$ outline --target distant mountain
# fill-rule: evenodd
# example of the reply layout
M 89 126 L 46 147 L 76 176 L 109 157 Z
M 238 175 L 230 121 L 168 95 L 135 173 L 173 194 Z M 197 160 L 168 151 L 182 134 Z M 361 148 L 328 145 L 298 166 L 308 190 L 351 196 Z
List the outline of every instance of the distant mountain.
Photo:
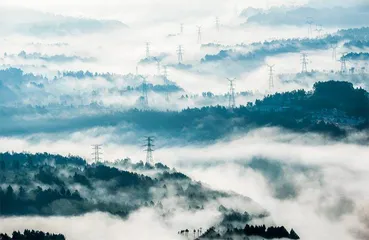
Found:
M 48 116 L 52 110 L 47 107 L 26 107 L 22 109 L 17 108 L 17 112 L 8 108 L 0 108 L 4 112 L 1 116 L 1 135 L 6 136 L 20 134 L 49 133 L 63 132 L 77 129 L 81 130 L 96 127 L 119 126 L 128 124 L 131 130 L 147 132 L 168 137 L 187 139 L 193 141 L 202 141 L 217 140 L 235 132 L 239 133 L 248 131 L 257 127 L 276 126 L 299 132 L 315 132 L 337 137 L 342 137 L 354 130 L 364 130 L 369 128 L 369 103 L 368 92 L 363 89 L 354 87 L 352 83 L 340 81 L 327 81 L 314 83 L 314 91 L 308 92 L 301 90 L 269 95 L 262 99 L 247 103 L 231 111 L 224 106 L 212 106 L 200 108 L 188 108 L 181 111 L 167 111 L 141 110 L 135 109 L 120 111 L 107 112 L 105 108 L 100 106 L 90 106 L 94 111 L 94 115 L 80 115 L 81 109 L 77 108 L 72 118 L 63 116 L 52 118 L 39 118 L 39 116 Z M 23 120 L 16 117 L 22 111 L 32 114 L 40 114 L 37 118 L 27 120 L 26 125 Z M 73 108 L 68 108 L 69 115 Z M 311 75 L 307 72 L 306 77 Z
M 48 35 L 57 36 L 81 34 L 109 31 L 125 29 L 128 26 L 119 21 L 113 20 L 103 20 L 87 18 L 80 18 L 67 16 L 55 15 L 53 14 L 40 12 L 32 10 L 20 8 L 2 8 L 0 11 L 0 25 L 3 26 L 0 33 L 4 32 L 7 33 L 15 32 L 19 34 L 42 36 Z
M 220 218 L 218 224 L 226 223 L 231 224 L 246 224 L 253 220 L 262 221 L 270 215 L 261 207 L 249 198 L 234 193 L 230 193 L 213 190 L 199 182 L 194 181 L 184 174 L 176 171 L 160 163 L 154 165 L 141 162 L 133 163 L 128 159 L 117 161 L 113 163 L 106 162 L 88 165 L 84 159 L 74 156 L 65 157 L 46 153 L 33 154 L 23 153 L 7 153 L 0 153 L 0 201 L 1 205 L 0 216 L 74 216 L 97 211 L 109 213 L 124 218 L 133 212 L 144 207 L 153 208 L 164 218 L 178 211 L 186 211 L 193 212 L 202 211 L 210 205 L 219 209 Z M 247 213 L 236 211 L 229 203 L 236 201 L 253 210 Z M 174 210 L 172 204 L 165 204 L 172 201 L 179 201 L 178 205 Z
M 323 27 L 352 27 L 365 26 L 368 24 L 367 20 L 369 16 L 369 6 L 355 7 L 349 7 L 345 8 L 341 7 L 327 8 L 315 8 L 307 6 L 292 8 L 294 9 L 283 7 L 274 7 L 267 11 L 259 10 L 247 9 L 240 15 L 247 18 L 247 23 L 255 23 L 265 25 L 294 25 L 299 26 L 306 25 L 307 18 L 312 18 L 315 25 L 323 25 Z

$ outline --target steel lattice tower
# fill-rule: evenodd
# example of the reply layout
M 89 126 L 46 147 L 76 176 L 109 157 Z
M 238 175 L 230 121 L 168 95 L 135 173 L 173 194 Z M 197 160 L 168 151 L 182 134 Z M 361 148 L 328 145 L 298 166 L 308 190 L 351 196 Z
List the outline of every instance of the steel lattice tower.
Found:
M 200 43 L 201 45 L 202 39 L 201 26 L 197 26 L 198 32 L 197 31 L 198 35 L 197 41 L 199 45 Z
M 146 137 L 146 144 L 143 146 L 147 148 L 145 149 L 146 153 L 146 163 L 148 163 L 152 164 L 154 162 L 153 159 L 153 154 L 152 154 L 154 150 L 153 147 L 155 146 L 154 143 L 154 137 L 150 136 Z
M 337 43 L 335 44 L 331 44 L 332 54 L 332 58 L 335 62 L 337 59 L 337 52 L 338 44 Z
M 323 30 L 323 26 L 321 25 L 316 25 L 316 27 L 315 31 L 319 32 L 318 33 L 317 38 L 320 38 L 321 37 L 321 33 Z
M 183 35 L 184 31 L 184 25 L 182 22 L 180 25 L 180 34 Z
M 302 53 L 301 56 L 302 72 L 302 73 L 306 73 L 308 72 L 307 68 L 308 62 L 308 54 L 304 53 Z
M 179 45 L 177 49 L 178 63 L 181 64 L 183 60 L 183 56 L 184 52 L 183 54 L 183 49 L 182 45 Z
M 102 145 L 98 144 L 96 145 L 92 145 L 93 151 L 92 156 L 93 154 L 93 161 L 96 163 L 100 162 L 103 159 L 100 156 L 103 154 L 100 152 Z
M 158 59 L 156 62 L 157 62 L 157 73 L 159 77 L 161 74 L 161 63 Z
M 308 35 L 309 39 L 311 36 L 312 38 L 313 32 L 312 26 L 314 22 L 312 17 L 308 17 L 306 21 L 306 24 L 308 24 Z
M 164 79 L 164 83 L 166 87 L 165 95 L 165 99 L 168 103 L 169 101 L 169 92 L 167 88 L 168 88 L 169 84 L 168 75 L 167 66 L 164 66 L 164 71 L 163 75 Z
M 141 98 L 142 100 L 142 104 L 144 108 L 148 108 L 149 105 L 148 96 L 147 84 L 146 77 L 142 77 L 143 80 L 142 85 L 142 94 Z
M 219 17 L 216 17 L 216 29 L 219 33 L 220 29 L 220 22 Z
M 345 57 L 345 53 L 343 53 L 342 56 L 339 61 L 341 62 L 341 73 L 343 74 L 347 73 L 347 61 Z
M 228 98 L 229 102 L 229 107 L 230 109 L 234 109 L 236 107 L 235 94 L 235 88 L 234 84 L 235 78 L 232 79 L 228 78 L 227 79 L 229 82 L 229 91 L 228 95 L 229 99 Z
M 274 71 L 273 69 L 275 65 L 267 65 L 269 69 L 269 90 L 272 90 L 274 87 L 274 78 L 273 71 Z
M 146 58 L 150 58 L 150 43 L 148 42 L 146 42 Z

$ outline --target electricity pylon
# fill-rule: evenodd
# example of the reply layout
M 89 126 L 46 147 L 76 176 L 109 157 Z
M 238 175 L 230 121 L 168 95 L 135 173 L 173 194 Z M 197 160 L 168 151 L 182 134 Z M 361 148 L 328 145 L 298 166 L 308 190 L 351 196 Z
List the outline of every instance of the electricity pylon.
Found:
M 342 53 L 342 55 L 339 61 L 341 62 L 341 74 L 343 74 L 347 73 L 347 59 L 345 58 L 345 54 L 347 53 Z
M 183 35 L 184 31 L 184 25 L 182 22 L 180 25 L 180 34 Z
M 227 79 L 229 82 L 229 94 L 228 92 L 229 100 L 229 109 L 234 109 L 236 107 L 235 96 L 235 90 L 234 81 L 237 79 L 235 78 L 232 79 L 228 78 Z
M 275 65 L 267 65 L 269 69 L 269 90 L 272 90 L 274 87 L 274 78 L 273 71 L 274 71 L 273 69 Z
M 161 64 L 160 60 L 155 61 L 157 62 L 157 75 L 160 76 L 161 74 Z
M 153 154 L 152 154 L 154 150 L 153 147 L 156 146 L 152 143 L 154 143 L 154 137 L 150 136 L 146 137 L 145 136 L 146 142 L 146 144 L 144 145 L 146 153 L 146 163 L 148 163 L 152 164 L 154 160 L 153 159 Z
M 314 24 L 314 21 L 312 17 L 308 17 L 306 21 L 306 24 L 308 24 L 308 38 L 312 37 L 313 33 L 312 25 Z
M 301 70 L 302 73 L 306 73 L 308 72 L 307 68 L 308 62 L 308 54 L 304 53 L 302 53 L 301 56 L 302 72 Z
M 97 163 L 101 161 L 103 159 L 100 156 L 103 154 L 100 152 L 102 145 L 100 144 L 95 144 L 97 145 L 92 145 L 93 151 L 92 156 L 93 154 L 93 159 L 94 163 Z
M 338 45 L 336 42 L 335 44 L 331 44 L 332 54 L 332 58 L 335 62 L 337 59 L 337 51 Z
M 323 30 L 323 26 L 321 25 L 316 25 L 316 27 L 315 31 L 318 33 L 317 38 L 321 38 L 321 33 Z
M 148 42 L 146 42 L 146 58 L 150 58 L 150 43 Z
M 165 87 L 166 87 L 165 96 L 166 103 L 167 102 L 169 102 L 169 92 L 168 88 L 169 84 L 168 75 L 167 66 L 164 66 L 163 74 Z
M 149 104 L 148 97 L 148 93 L 146 77 L 142 76 L 142 81 L 143 79 L 142 86 L 142 92 L 141 101 L 143 102 L 141 102 L 144 108 L 148 108 Z
M 182 45 L 179 45 L 177 49 L 178 64 L 181 64 L 183 61 L 183 56 L 184 52 L 183 54 L 183 49 Z
M 198 35 L 197 42 L 199 44 L 201 44 L 202 38 L 201 26 L 197 26 L 198 32 L 197 30 Z
M 219 17 L 216 17 L 216 29 L 218 33 L 220 30 L 220 22 Z

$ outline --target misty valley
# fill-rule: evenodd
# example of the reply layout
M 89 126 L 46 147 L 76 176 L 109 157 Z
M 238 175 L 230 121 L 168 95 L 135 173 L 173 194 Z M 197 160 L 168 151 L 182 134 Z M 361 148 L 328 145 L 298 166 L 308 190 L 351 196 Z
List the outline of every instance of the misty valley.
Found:
M 369 22 L 369 4 L 363 0 L 298 0 L 294 1 L 274 0 L 247 1 L 235 0 L 172 1 L 60 0 L 0 1 L 0 240 L 78 240 L 123 239 L 206 240 L 321 239 L 344 240 L 369 239 L 369 146 Z

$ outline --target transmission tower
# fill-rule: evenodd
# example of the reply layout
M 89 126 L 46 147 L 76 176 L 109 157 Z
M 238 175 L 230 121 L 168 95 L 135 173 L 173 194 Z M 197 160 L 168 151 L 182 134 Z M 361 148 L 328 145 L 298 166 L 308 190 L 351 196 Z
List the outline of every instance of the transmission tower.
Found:
M 216 29 L 219 33 L 220 29 L 220 22 L 219 17 L 216 17 Z
M 143 80 L 142 85 L 142 97 L 141 95 L 142 104 L 144 108 L 148 108 L 149 104 L 148 97 L 148 93 L 147 84 L 146 77 L 142 77 Z
M 321 25 L 316 25 L 316 27 L 315 31 L 318 33 L 317 38 L 321 38 L 321 33 L 323 30 L 323 26 Z
M 169 83 L 168 78 L 167 66 L 164 66 L 163 75 L 164 79 L 164 83 L 166 87 L 165 96 L 166 103 L 167 102 L 169 102 L 169 94 L 168 87 Z
M 148 42 L 146 42 L 146 58 L 150 58 L 150 43 Z
M 273 73 L 274 69 L 273 69 L 275 65 L 267 65 L 269 69 L 269 90 L 272 90 L 274 87 L 274 75 Z
M 143 146 L 147 148 L 145 149 L 146 153 L 146 163 L 148 163 L 152 164 L 153 162 L 153 154 L 152 154 L 154 150 L 153 147 L 155 146 L 154 143 L 154 138 L 155 137 L 149 136 L 144 138 L 146 138 L 146 144 Z
M 160 76 L 161 74 L 161 64 L 160 60 L 155 61 L 157 62 L 157 75 Z
M 139 75 L 138 66 L 137 64 L 136 67 L 136 77 Z
M 341 62 L 341 73 L 343 74 L 347 73 L 347 61 L 345 57 L 345 53 L 342 53 L 342 55 L 339 61 Z
M 197 26 L 198 32 L 197 30 L 198 36 L 197 40 L 198 44 L 201 44 L 202 38 L 201 26 Z
M 301 70 L 302 73 L 306 73 L 308 72 L 307 68 L 308 62 L 308 54 L 304 53 L 302 53 L 301 56 L 302 72 Z
M 306 21 L 306 24 L 308 24 L 308 38 L 312 37 L 313 33 L 312 25 L 314 24 L 314 21 L 312 17 L 308 17 Z
M 184 54 L 182 45 L 179 45 L 177 49 L 178 63 L 178 64 L 182 64 L 183 60 L 183 54 Z
M 102 155 L 101 151 L 100 153 L 102 145 L 98 144 L 96 145 L 92 145 L 93 151 L 92 156 L 93 154 L 93 159 L 94 163 L 97 163 L 101 161 L 103 159 L 100 156 Z
M 332 54 L 332 58 L 335 62 L 337 59 L 337 52 L 338 44 L 337 43 L 335 44 L 331 44 Z
M 229 100 L 229 109 L 234 109 L 236 107 L 235 96 L 235 90 L 234 81 L 237 79 L 233 78 L 234 79 L 227 78 L 227 79 L 229 82 L 229 94 L 228 92 Z
M 183 35 L 184 31 L 184 25 L 182 22 L 180 25 L 180 34 Z

